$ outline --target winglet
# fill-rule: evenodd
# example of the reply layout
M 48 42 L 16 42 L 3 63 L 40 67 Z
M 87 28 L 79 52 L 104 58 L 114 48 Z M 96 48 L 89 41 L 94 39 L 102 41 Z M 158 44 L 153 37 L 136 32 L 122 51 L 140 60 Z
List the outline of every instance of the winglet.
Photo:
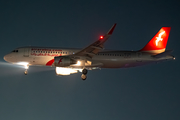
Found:
M 107 33 L 109 35 L 111 35 L 113 32 L 116 26 L 116 22 L 112 27 Z

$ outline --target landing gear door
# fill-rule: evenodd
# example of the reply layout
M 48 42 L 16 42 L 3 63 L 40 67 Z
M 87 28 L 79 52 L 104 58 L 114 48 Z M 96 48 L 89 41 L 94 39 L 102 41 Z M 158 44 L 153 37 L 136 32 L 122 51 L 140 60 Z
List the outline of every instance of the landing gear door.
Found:
M 29 48 L 24 48 L 24 55 L 23 56 L 25 57 L 29 57 Z

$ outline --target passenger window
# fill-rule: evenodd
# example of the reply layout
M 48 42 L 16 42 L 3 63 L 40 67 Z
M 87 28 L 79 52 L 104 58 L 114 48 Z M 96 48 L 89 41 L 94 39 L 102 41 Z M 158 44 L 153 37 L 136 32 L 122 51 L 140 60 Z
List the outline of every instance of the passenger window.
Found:
M 18 50 L 14 50 L 11 52 L 18 52 Z

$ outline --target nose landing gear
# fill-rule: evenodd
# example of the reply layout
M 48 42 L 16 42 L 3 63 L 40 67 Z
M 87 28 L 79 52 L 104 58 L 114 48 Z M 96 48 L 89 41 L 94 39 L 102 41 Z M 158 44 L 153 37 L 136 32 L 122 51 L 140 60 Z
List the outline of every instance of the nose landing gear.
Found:
M 27 65 L 25 65 L 25 69 L 24 74 L 27 75 L 28 74 L 28 70 L 26 70 L 30 67 Z
M 82 71 L 82 75 L 81 76 L 82 80 L 86 80 L 87 76 L 86 75 L 88 71 L 86 70 L 88 69 L 83 69 Z
M 27 68 L 24 72 L 25 75 L 29 74 L 28 73 Z
M 29 63 L 27 62 L 19 62 L 16 64 L 24 66 L 25 69 L 24 74 L 27 75 L 28 73 L 27 69 L 29 68 Z
M 82 80 L 86 80 L 87 76 L 83 74 L 81 76 Z

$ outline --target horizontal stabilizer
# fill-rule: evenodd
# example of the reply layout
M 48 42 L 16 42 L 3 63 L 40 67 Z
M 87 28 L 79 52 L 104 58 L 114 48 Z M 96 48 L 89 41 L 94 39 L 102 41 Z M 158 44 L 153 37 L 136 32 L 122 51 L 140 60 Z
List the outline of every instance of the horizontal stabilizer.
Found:
M 168 50 L 164 52 L 156 55 L 151 56 L 153 57 L 158 58 L 164 57 L 170 54 L 173 50 Z

